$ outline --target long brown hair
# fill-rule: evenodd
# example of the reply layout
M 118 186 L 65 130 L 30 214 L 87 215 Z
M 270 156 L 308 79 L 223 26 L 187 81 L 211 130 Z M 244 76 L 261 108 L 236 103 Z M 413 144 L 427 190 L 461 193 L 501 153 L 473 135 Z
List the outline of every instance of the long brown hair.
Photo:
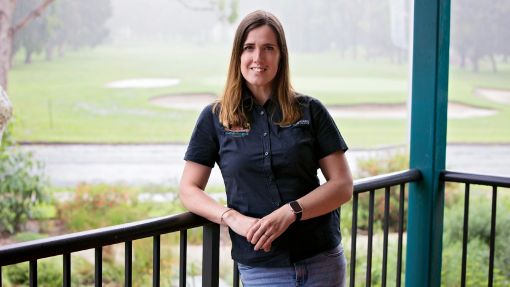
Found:
M 279 20 L 271 13 L 265 11 L 258 10 L 247 15 L 241 22 L 236 31 L 230 61 L 224 93 L 217 103 L 214 106 L 213 110 L 217 112 L 219 108 L 219 120 L 225 128 L 249 128 L 249 122 L 242 103 L 242 93 L 245 80 L 242 75 L 240 67 L 241 63 L 241 55 L 243 51 L 243 46 L 249 32 L 262 26 L 267 25 L 272 29 L 276 36 L 280 52 L 280 57 L 277 74 L 273 80 L 273 99 L 277 100 L 282 112 L 282 119 L 276 124 L 283 125 L 288 125 L 297 121 L 301 116 L 301 111 L 298 103 L 296 99 L 296 94 L 293 89 L 290 82 L 288 54 L 287 46 L 283 28 Z

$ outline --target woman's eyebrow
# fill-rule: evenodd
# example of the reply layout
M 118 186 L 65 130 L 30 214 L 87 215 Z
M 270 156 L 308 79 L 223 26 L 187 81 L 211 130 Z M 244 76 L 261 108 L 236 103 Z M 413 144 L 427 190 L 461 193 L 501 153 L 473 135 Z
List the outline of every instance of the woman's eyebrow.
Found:
M 267 42 L 267 43 L 263 43 L 262 46 L 271 46 L 275 47 L 278 45 L 273 43 Z M 252 42 L 247 42 L 242 46 L 253 46 L 256 44 Z

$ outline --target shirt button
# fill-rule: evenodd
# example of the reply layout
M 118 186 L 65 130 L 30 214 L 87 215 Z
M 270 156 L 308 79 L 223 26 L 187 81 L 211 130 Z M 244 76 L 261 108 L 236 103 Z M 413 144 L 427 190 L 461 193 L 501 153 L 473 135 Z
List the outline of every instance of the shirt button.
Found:
M 269 156 L 267 155 L 270 153 L 266 152 L 264 154 L 265 156 Z
M 260 115 L 264 115 L 264 111 L 262 111 L 261 110 Z
M 268 134 L 269 133 L 265 132 L 264 131 L 263 136 L 267 136 Z

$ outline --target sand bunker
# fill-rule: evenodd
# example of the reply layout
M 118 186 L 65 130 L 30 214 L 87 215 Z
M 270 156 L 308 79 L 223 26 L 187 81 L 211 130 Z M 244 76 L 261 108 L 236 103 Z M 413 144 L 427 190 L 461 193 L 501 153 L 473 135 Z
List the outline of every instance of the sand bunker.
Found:
M 506 90 L 486 89 L 479 88 L 475 90 L 475 95 L 483 97 L 491 101 L 504 104 L 510 105 L 510 91 Z
M 135 79 L 129 79 L 111 82 L 105 85 L 108 88 L 156 88 L 173 86 L 179 84 L 180 80 L 171 78 L 139 78 Z
M 211 93 L 184 93 L 182 94 L 178 94 L 166 95 L 154 97 L 149 100 L 152 104 L 163 107 L 175 109 L 189 110 L 200 111 L 207 105 L 213 102 L 217 99 L 217 96 Z
M 402 119 L 407 117 L 407 108 L 405 104 L 357 104 L 355 105 L 333 105 L 327 107 L 332 116 L 338 118 L 352 118 L 375 119 Z M 208 104 L 212 102 L 218 98 L 213 94 L 174 94 L 155 97 L 150 99 L 150 103 L 167 108 L 200 111 Z M 498 111 L 489 109 L 485 109 L 458 103 L 450 102 L 448 108 L 448 117 L 456 119 L 479 117 L 485 117 L 495 115 Z

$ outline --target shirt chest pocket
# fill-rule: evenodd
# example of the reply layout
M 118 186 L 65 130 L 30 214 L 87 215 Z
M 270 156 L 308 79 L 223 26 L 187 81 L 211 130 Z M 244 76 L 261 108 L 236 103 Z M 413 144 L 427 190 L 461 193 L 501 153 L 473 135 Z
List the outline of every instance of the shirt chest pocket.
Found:
M 219 167 L 224 175 L 233 176 L 240 176 L 260 172 L 264 156 L 263 147 L 259 138 L 253 132 L 239 133 L 238 132 L 234 133 L 227 131 L 220 137 L 220 145 L 219 156 L 220 160 Z
M 287 164 L 295 167 L 299 165 L 313 164 L 315 158 L 314 153 L 314 137 L 310 125 L 296 125 L 289 127 L 282 130 L 282 138 L 285 144 L 285 152 Z

